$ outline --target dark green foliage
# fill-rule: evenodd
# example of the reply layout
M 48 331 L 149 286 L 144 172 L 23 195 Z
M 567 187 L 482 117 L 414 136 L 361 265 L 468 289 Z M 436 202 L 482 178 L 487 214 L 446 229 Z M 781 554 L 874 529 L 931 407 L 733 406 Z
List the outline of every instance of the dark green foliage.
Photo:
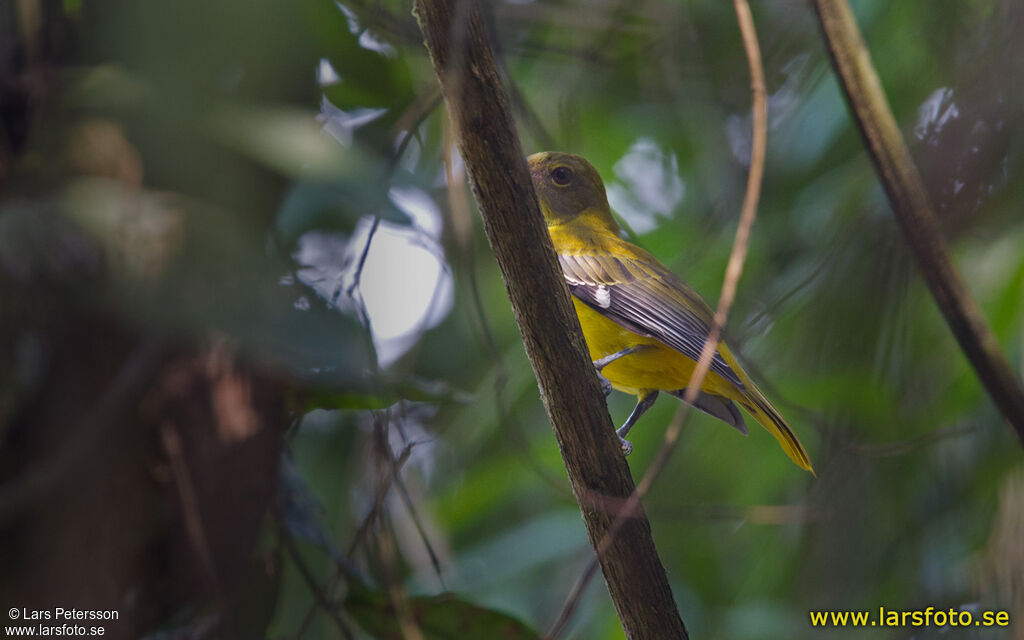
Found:
M 419 628 L 425 640 L 459 640 L 467 638 L 492 638 L 496 640 L 539 640 L 540 636 L 513 617 L 480 607 L 459 599 L 451 594 L 442 594 L 437 596 L 409 598 L 408 602 L 410 618 Z M 389 595 L 365 590 L 355 590 L 346 597 L 344 607 L 360 624 L 364 629 L 380 640 L 399 640 L 404 638 L 398 618 Z

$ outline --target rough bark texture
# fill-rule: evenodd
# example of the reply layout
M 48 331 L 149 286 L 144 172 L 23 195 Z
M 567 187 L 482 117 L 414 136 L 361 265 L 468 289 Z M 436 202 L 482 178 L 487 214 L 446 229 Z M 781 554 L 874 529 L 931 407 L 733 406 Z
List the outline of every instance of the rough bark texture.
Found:
M 477 0 L 416 0 L 415 9 L 445 97 L 493 251 L 501 268 L 520 330 L 575 493 L 579 501 L 590 540 L 596 549 L 616 519 L 614 510 L 599 504 L 622 504 L 635 488 L 609 417 L 543 220 L 509 109 L 509 100 L 498 75 Z M 674 639 L 687 636 L 651 536 L 650 524 L 641 510 L 623 527 L 600 560 L 609 591 L 628 638 Z
M 894 212 L 940 310 L 990 396 L 1024 445 L 1024 393 L 996 338 L 953 264 L 920 176 L 899 131 L 867 49 L 846 0 L 813 0 L 833 65 Z

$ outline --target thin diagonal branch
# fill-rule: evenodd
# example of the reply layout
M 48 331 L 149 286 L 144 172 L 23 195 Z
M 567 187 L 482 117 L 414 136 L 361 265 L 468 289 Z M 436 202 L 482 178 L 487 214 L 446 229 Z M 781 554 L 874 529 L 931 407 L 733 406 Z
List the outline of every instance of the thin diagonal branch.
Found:
M 813 0 L 832 63 L 892 209 L 937 304 L 961 347 L 988 393 L 1024 446 L 1024 392 L 996 338 L 953 263 L 921 178 L 900 133 L 868 51 L 846 0 Z
M 338 613 L 335 606 L 329 601 L 326 595 L 327 590 L 319 585 L 312 571 L 305 562 L 295 542 L 286 526 L 282 523 L 279 530 L 282 541 L 299 573 L 307 585 L 315 601 L 315 605 L 327 613 L 339 631 L 346 640 L 351 640 L 353 636 L 351 631 Z M 303 627 L 307 626 L 304 621 Z
M 397 457 L 390 460 L 386 474 L 379 483 L 374 498 L 374 502 L 367 514 L 358 528 L 346 552 L 346 556 L 351 558 L 362 543 L 366 535 L 376 522 L 380 515 L 383 505 L 390 490 L 392 482 L 398 478 L 402 468 L 411 455 L 414 443 L 408 443 Z
M 736 290 L 746 256 L 751 231 L 756 215 L 763 175 L 767 141 L 766 95 L 763 68 L 754 23 L 746 0 L 733 0 L 750 69 L 752 96 L 752 124 L 753 130 L 750 166 L 745 196 L 712 327 L 697 364 L 692 374 L 684 397 L 686 402 L 679 407 L 664 435 L 662 445 L 635 490 L 620 509 L 610 530 L 598 546 L 598 556 L 610 545 L 621 529 L 639 511 L 641 501 L 665 467 L 678 442 L 690 405 L 696 398 L 718 345 Z M 594 574 L 593 561 L 585 570 L 574 586 L 558 618 L 547 635 L 548 640 L 553 640 L 559 637 L 566 627 L 587 584 Z
M 477 0 L 415 0 L 415 11 L 443 92 L 490 242 L 505 280 L 512 306 L 577 499 L 593 494 L 627 498 L 635 489 L 603 400 L 536 197 L 510 111 L 509 100 L 496 67 Z M 652 539 L 649 522 L 642 515 L 628 520 L 599 557 L 611 597 L 628 639 L 669 640 L 688 637 Z M 582 507 L 583 518 L 592 544 L 597 547 L 612 525 L 614 514 Z
M 222 608 L 224 601 L 224 591 L 219 578 L 200 511 L 194 483 L 184 457 L 183 445 L 180 437 L 174 427 L 169 423 L 161 426 L 160 432 L 161 442 L 170 464 L 180 500 L 185 529 L 191 546 L 198 559 L 203 578 L 212 599 Z

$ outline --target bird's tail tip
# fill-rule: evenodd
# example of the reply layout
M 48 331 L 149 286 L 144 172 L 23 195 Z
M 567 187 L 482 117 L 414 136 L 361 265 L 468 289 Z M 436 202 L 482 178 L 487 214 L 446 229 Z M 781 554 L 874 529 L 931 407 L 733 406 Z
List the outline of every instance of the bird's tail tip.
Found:
M 809 456 L 797 437 L 790 428 L 779 412 L 764 397 L 751 397 L 752 404 L 743 403 L 744 407 L 776 438 L 783 450 L 792 461 L 799 467 L 810 473 L 813 477 L 817 477 Z

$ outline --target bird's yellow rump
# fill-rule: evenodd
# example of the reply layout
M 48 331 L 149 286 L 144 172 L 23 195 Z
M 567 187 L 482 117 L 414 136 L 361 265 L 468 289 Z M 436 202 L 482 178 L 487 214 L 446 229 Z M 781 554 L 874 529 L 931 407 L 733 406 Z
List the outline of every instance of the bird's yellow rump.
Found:
M 619 227 L 612 217 L 601 178 L 592 165 L 580 156 L 548 152 L 530 155 L 529 164 L 537 195 L 594 364 L 612 388 L 638 396 L 637 406 L 618 432 L 626 452 L 632 447 L 623 439 L 638 418 L 653 404 L 660 390 L 682 398 L 713 322 L 713 312 L 704 300 L 690 287 L 647 252 L 621 238 Z M 814 473 L 808 455 L 783 418 L 740 366 L 723 341 L 715 354 L 694 406 L 746 434 L 746 425 L 736 405 L 741 406 L 777 439 L 784 451 L 798 466 Z

